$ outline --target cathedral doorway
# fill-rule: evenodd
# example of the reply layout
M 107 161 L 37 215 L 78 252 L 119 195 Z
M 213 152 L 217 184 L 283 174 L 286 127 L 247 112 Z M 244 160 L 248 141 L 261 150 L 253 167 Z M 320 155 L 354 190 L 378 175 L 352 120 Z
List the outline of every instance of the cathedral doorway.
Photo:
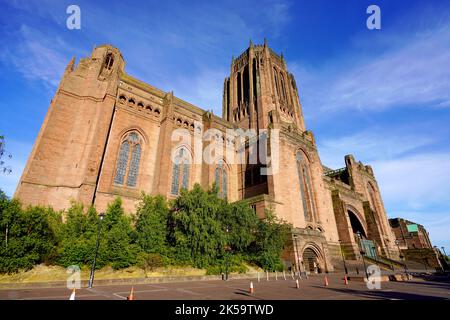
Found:
M 353 233 L 356 234 L 359 232 L 360 232 L 363 238 L 367 238 L 367 235 L 365 230 L 362 224 L 358 218 L 356 214 L 349 210 L 348 209 L 348 214 Z
M 308 247 L 303 251 L 302 260 L 304 271 L 312 273 L 321 273 L 325 270 L 323 270 L 322 262 L 319 256 L 312 248 Z
M 359 247 L 365 254 L 365 255 L 376 260 L 377 256 L 377 252 L 376 247 L 374 241 L 368 239 L 367 234 L 364 228 L 357 215 L 350 210 L 348 210 L 348 213 L 353 233 Z M 358 231 L 361 235 L 361 240 L 357 236 Z

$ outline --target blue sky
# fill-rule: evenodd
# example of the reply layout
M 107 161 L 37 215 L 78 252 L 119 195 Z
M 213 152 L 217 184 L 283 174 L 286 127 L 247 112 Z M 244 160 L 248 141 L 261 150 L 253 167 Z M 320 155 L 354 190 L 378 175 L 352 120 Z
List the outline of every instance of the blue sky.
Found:
M 73 55 L 78 59 L 89 55 L 95 45 L 109 43 L 119 48 L 125 57 L 127 73 L 166 91 L 173 90 L 176 96 L 221 115 L 222 80 L 228 75 L 232 55 L 237 56 L 247 47 L 250 38 L 256 43 L 262 43 L 265 36 L 275 52 L 283 52 L 289 69 L 296 77 L 308 129 L 314 131 L 323 164 L 335 168 L 343 167 L 343 155 L 351 153 L 359 160 L 372 165 L 378 180 L 389 217 L 403 217 L 423 224 L 429 231 L 434 245 L 450 247 L 450 68 L 450 4 L 442 1 L 270 1 L 133 1 L 0 1 L 0 79 L 2 90 L 0 97 L 0 134 L 6 135 L 6 148 L 14 157 L 8 162 L 14 171 L 9 175 L 0 175 L 0 186 L 8 195 L 12 195 L 66 64 Z M 371 3 L 381 7 L 381 30 L 367 30 L 366 25 L 366 9 Z M 66 25 L 66 9 L 72 3 L 81 7 L 81 30 L 67 30 Z

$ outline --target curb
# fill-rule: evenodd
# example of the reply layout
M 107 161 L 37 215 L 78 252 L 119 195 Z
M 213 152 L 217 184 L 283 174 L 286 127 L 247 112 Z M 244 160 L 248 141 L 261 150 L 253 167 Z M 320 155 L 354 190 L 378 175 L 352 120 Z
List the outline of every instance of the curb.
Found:
M 135 285 L 140 284 L 163 283 L 178 282 L 201 281 L 223 280 L 223 275 L 206 275 L 204 276 L 178 276 L 160 277 L 138 278 L 105 279 L 101 279 L 95 280 L 95 286 L 122 285 Z M 40 282 L 18 283 L 0 283 L 0 290 L 21 289 L 51 288 L 67 288 L 67 281 L 55 281 L 53 282 Z M 244 279 L 257 278 L 258 273 L 250 273 L 246 274 L 229 274 L 229 280 L 238 279 Z M 81 280 L 81 288 L 87 288 L 88 284 L 88 280 Z

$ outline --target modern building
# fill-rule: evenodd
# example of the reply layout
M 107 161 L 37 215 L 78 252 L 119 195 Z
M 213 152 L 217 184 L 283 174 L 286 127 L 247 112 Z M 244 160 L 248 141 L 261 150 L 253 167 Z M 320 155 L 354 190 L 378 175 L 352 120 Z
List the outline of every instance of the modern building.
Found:
M 395 237 L 398 242 L 399 248 L 403 250 L 410 249 L 433 249 L 433 247 L 429 237 L 429 235 L 424 226 L 408 220 L 400 218 L 394 218 L 389 220 L 390 225 L 394 233 Z
M 399 248 L 400 258 L 409 261 L 414 261 L 423 264 L 425 268 L 429 267 L 434 268 L 437 270 L 448 269 L 448 265 L 441 251 L 437 247 L 433 247 L 429 235 L 424 226 L 408 220 L 400 218 L 395 218 L 393 219 L 389 219 L 389 222 L 396 238 L 396 242 Z

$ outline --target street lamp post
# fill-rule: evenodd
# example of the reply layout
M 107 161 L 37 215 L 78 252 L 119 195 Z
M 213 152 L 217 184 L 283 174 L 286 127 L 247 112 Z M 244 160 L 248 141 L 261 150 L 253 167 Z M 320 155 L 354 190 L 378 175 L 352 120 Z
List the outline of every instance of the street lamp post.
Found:
M 297 242 L 297 237 L 298 237 L 295 233 L 293 236 L 294 240 L 293 242 L 296 253 L 295 266 L 296 264 L 298 274 L 301 274 L 300 258 L 299 256 Z
M 364 256 L 365 256 L 365 252 L 362 247 L 361 238 L 361 234 L 358 230 L 357 235 L 359 239 L 360 248 L 360 252 L 363 262 L 364 269 L 367 281 L 368 279 L 369 281 L 369 277 L 367 272 L 367 268 L 366 268 Z
M 403 256 L 399 247 L 399 240 L 395 240 L 395 243 L 398 249 L 399 253 L 399 257 L 402 261 L 403 260 L 404 271 L 406 276 L 408 276 L 408 274 L 406 262 L 404 259 L 404 256 Z
M 231 249 L 227 243 L 225 249 L 226 253 L 225 258 L 225 281 L 228 281 L 229 273 L 229 253 L 230 249 Z M 228 226 L 227 225 L 225 230 L 227 235 L 227 242 L 228 242 L 228 234 L 230 230 L 230 227 Z
M 427 273 L 428 272 L 427 263 L 427 259 L 425 258 L 423 258 L 423 260 L 425 268 L 425 272 Z
M 444 254 L 445 270 L 447 270 L 449 266 L 448 259 L 448 257 L 445 251 L 445 248 L 442 246 L 441 248 Z
M 445 249 L 442 245 L 441 249 L 442 249 L 446 259 L 444 260 L 447 260 L 447 255 L 445 251 Z
M 386 246 L 386 253 L 388 257 L 390 263 L 390 267 L 392 271 L 395 271 L 394 267 L 389 251 L 389 246 Z
M 345 273 L 347 276 L 348 274 L 348 272 L 346 264 L 345 257 L 344 253 L 342 249 L 342 243 L 341 245 L 342 241 L 340 240 L 338 240 L 339 242 L 341 254 L 344 267 Z
M 105 215 L 104 213 L 100 213 L 99 216 L 98 231 L 96 244 L 96 248 L 92 266 L 89 279 L 88 288 L 92 288 L 94 279 L 94 275 L 96 263 L 97 255 L 98 255 L 99 245 L 101 230 L 102 221 L 103 221 Z

